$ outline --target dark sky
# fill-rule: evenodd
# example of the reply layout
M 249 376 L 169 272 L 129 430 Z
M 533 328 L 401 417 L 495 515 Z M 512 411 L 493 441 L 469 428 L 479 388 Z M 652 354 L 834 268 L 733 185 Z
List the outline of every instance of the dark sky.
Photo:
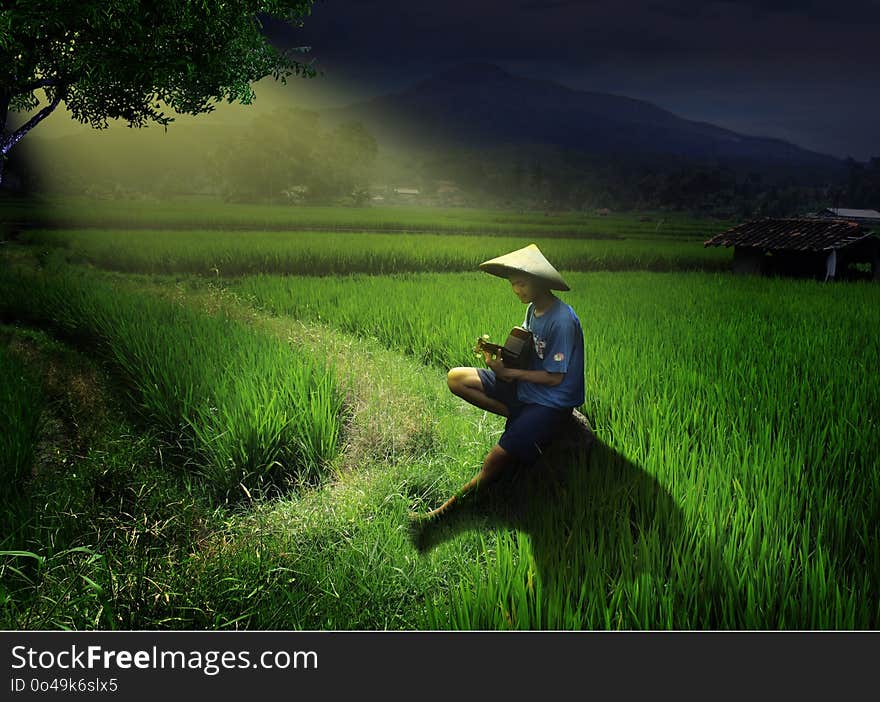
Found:
M 812 0 L 740 0 L 721 2 L 686 0 L 608 1 L 546 0 L 451 0 L 430 3 L 394 0 L 317 0 L 303 28 L 294 31 L 274 22 L 266 25 L 266 31 L 278 45 L 311 45 L 315 65 L 324 71 L 317 104 L 334 104 L 397 90 L 430 74 L 465 61 L 490 61 L 518 75 L 553 80 L 572 88 L 610 93 L 644 99 L 686 118 L 714 123 L 743 133 L 779 137 L 818 151 L 864 161 L 880 152 L 880 0 Z M 346 100 L 328 97 L 340 91 L 346 92 Z

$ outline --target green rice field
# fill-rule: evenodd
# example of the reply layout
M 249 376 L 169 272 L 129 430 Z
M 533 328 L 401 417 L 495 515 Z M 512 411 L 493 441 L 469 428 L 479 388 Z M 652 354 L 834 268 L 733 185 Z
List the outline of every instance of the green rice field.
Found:
M 6 218 L 11 221 L 26 221 L 38 226 L 46 224 L 56 228 L 78 228 L 210 229 L 307 231 L 311 229 L 338 231 L 423 232 L 492 235 L 525 235 L 534 237 L 597 238 L 631 238 L 660 237 L 705 239 L 732 226 L 733 222 L 711 218 L 697 218 L 677 212 L 621 213 L 598 214 L 585 212 L 487 210 L 467 208 L 428 208 L 399 206 L 362 208 L 326 207 L 302 207 L 232 204 L 196 199 L 160 202 L 144 200 L 99 200 L 54 196 L 38 201 L 4 203 Z
M 505 251 L 536 243 L 563 268 L 584 270 L 726 270 L 730 267 L 731 253 L 727 249 L 702 246 L 702 241 L 654 240 L 537 239 L 444 234 L 388 234 L 365 232 L 248 232 L 124 230 L 32 230 L 22 236 L 22 241 L 69 263 L 83 263 L 110 270 L 159 274 L 172 272 L 221 277 L 267 273 L 324 275 L 358 273 L 377 275 L 405 272 L 470 271 L 500 250 Z
M 2 496 L 17 526 L 0 537 L 0 617 L 5 628 L 386 629 L 867 629 L 880 625 L 880 338 L 880 286 L 864 281 L 837 283 L 730 275 L 728 251 L 703 250 L 701 238 L 638 236 L 639 215 L 618 216 L 620 239 L 589 238 L 584 215 L 558 213 L 556 226 L 578 228 L 579 236 L 525 237 L 545 213 L 520 216 L 476 211 L 327 211 L 316 208 L 220 208 L 209 222 L 205 210 L 177 205 L 154 217 L 146 205 L 122 225 L 123 207 L 103 203 L 54 227 L 47 217 L 0 252 L 0 408 L 16 430 L 3 445 L 4 477 L 20 486 Z M 504 478 L 446 523 L 428 529 L 417 550 L 408 531 L 407 512 L 434 508 L 475 473 L 504 422 L 451 396 L 444 381 L 449 367 L 478 364 L 471 348 L 482 333 L 498 341 L 525 313 L 506 281 L 475 271 L 478 262 L 533 241 L 561 269 L 572 290 L 558 295 L 576 309 L 584 329 L 586 401 L 581 408 L 596 436 L 588 456 L 561 453 L 546 472 L 522 471 Z M 359 231 L 316 231 L 334 224 Z

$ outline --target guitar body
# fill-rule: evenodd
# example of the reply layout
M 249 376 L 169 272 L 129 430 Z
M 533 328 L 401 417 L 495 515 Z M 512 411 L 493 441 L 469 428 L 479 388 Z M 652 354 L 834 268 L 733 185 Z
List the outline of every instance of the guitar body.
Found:
M 482 338 L 478 340 L 475 351 L 479 352 L 486 351 L 496 357 L 500 357 L 506 368 L 529 369 L 534 351 L 533 337 L 532 333 L 522 327 L 518 326 L 512 329 L 504 345 L 493 344 Z

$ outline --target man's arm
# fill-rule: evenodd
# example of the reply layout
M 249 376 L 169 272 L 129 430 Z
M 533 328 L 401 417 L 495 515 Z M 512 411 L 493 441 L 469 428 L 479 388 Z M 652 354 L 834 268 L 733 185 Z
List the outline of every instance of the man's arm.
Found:
M 511 368 L 506 368 L 500 359 L 487 359 L 487 364 L 495 373 L 498 380 L 507 381 L 519 380 L 552 387 L 560 384 L 564 378 L 565 373 L 553 373 L 542 370 L 526 370 Z

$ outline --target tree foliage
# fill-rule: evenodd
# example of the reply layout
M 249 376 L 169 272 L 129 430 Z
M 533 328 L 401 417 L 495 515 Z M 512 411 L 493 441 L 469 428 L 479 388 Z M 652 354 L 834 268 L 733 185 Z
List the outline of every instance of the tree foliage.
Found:
M 193 115 L 212 111 L 220 101 L 250 103 L 255 96 L 251 84 L 269 75 L 284 83 L 290 75 L 314 76 L 314 68 L 293 58 L 307 47 L 280 51 L 267 42 L 261 31 L 260 14 L 273 16 L 300 27 L 314 0 L 56 0 L 5 0 L 0 3 L 0 161 L 19 140 L 63 101 L 74 118 L 97 128 L 108 127 L 108 119 L 122 119 L 135 128 L 154 122 L 166 127 L 174 119 L 163 110 Z M 32 110 L 40 105 L 36 90 L 44 90 L 49 103 L 17 130 L 6 132 L 8 110 Z
M 291 108 L 275 111 L 257 119 L 251 127 L 214 156 L 214 170 L 219 188 L 226 200 L 257 202 L 333 202 L 346 198 L 363 201 L 365 189 L 368 185 L 378 149 L 375 139 L 359 122 L 349 122 L 330 127 L 321 126 L 319 114 L 313 111 Z

